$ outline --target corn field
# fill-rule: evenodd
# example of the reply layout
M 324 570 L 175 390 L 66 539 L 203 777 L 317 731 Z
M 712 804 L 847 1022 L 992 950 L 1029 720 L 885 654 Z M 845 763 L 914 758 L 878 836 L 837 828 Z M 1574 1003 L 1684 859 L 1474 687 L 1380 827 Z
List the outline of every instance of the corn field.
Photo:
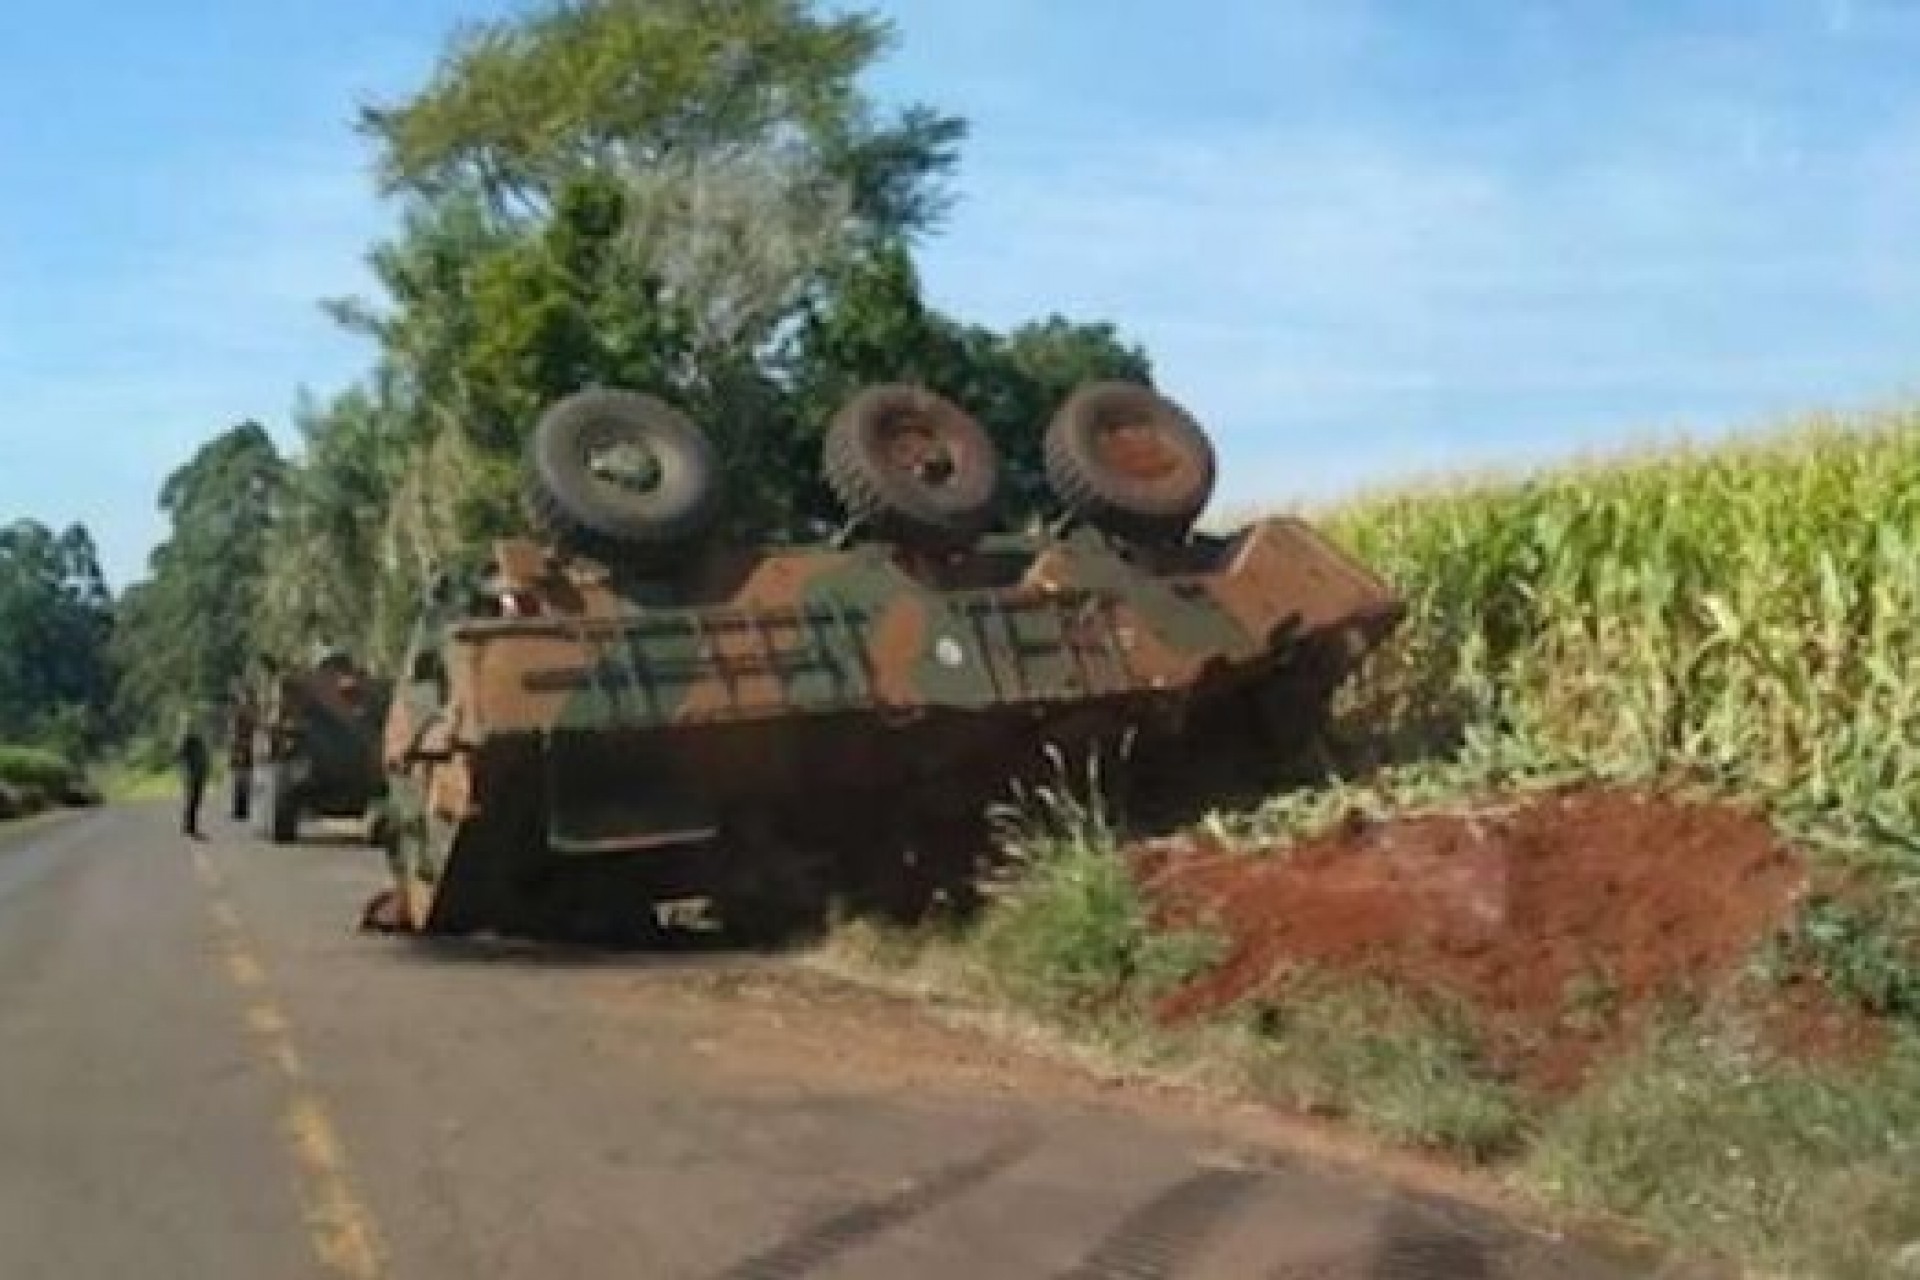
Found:
M 1329 529 L 1405 592 L 1411 611 L 1403 632 L 1355 691 L 1371 722 L 1432 747 L 1436 736 L 1614 780 L 1684 775 L 1763 802 L 1796 833 L 1853 858 L 1879 860 L 1906 877 L 1920 876 L 1920 409 L 1855 421 L 1818 420 L 1749 445 L 1635 457 L 1509 484 L 1373 499 L 1320 516 Z

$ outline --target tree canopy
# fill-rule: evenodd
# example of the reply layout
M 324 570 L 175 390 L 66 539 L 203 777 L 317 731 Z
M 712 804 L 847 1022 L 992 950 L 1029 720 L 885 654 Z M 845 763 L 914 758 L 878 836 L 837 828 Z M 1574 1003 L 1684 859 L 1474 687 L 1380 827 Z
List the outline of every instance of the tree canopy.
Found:
M 57 533 L 36 521 L 22 520 L 0 529 L 0 743 L 42 742 L 76 753 L 96 744 L 108 728 L 104 713 L 110 698 L 113 677 L 106 652 L 112 629 L 112 605 L 89 531 L 77 524 Z
M 170 535 L 150 556 L 149 578 L 123 596 L 114 650 L 125 705 L 145 723 L 179 710 L 204 708 L 223 702 L 252 659 L 253 623 L 260 602 L 268 539 L 285 477 L 285 464 L 263 426 L 250 420 L 230 428 L 200 447 L 190 460 L 166 477 L 158 503 L 171 522 Z
M 153 558 L 151 579 L 129 594 L 117 648 L 133 704 L 152 710 L 173 699 L 217 697 L 254 647 L 288 650 L 324 637 L 390 660 L 403 642 L 421 585 L 437 567 L 486 538 L 522 529 L 521 458 L 533 422 L 552 401 L 589 385 L 631 386 L 677 403 L 712 435 L 725 468 L 737 535 L 787 537 L 836 514 L 818 474 L 821 436 L 834 411 L 864 382 L 920 381 L 980 416 L 1009 460 L 1016 516 L 1038 490 L 1040 428 L 1073 384 L 1090 377 L 1150 378 L 1148 357 L 1108 325 L 1049 316 L 1002 333 L 946 315 L 925 298 L 914 255 L 948 210 L 965 122 L 922 103 L 884 108 L 861 84 L 895 36 L 883 19 L 800 0 L 546 0 L 514 16 L 454 31 L 430 77 L 412 94 L 364 107 L 358 120 L 397 216 L 393 232 L 369 250 L 373 296 L 327 300 L 332 316 L 373 345 L 372 367 L 355 385 L 298 401 L 296 454 L 284 462 L 253 423 L 222 434 L 169 480 L 161 496 L 173 533 Z
M 378 141 L 384 188 L 429 196 L 476 192 L 503 215 L 540 219 L 551 212 L 564 188 L 585 174 L 641 183 L 665 174 L 676 180 L 737 162 L 785 171 L 793 196 L 822 197 L 831 185 L 845 188 L 845 215 L 882 230 L 924 229 L 945 209 L 944 190 L 931 180 L 954 167 L 964 122 L 919 104 L 885 115 L 858 89 L 858 78 L 893 42 L 892 26 L 867 12 L 824 16 L 807 0 L 561 0 L 512 19 L 470 26 L 455 35 L 427 86 L 403 102 L 366 108 L 361 128 Z

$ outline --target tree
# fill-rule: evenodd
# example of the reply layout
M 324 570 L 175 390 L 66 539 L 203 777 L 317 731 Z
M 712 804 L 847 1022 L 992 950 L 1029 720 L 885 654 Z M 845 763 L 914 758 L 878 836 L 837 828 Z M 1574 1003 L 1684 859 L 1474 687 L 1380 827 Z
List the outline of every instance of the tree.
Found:
M 1009 516 L 1019 520 L 1047 506 L 1041 448 L 1046 421 L 1076 386 L 1095 379 L 1119 379 L 1151 384 L 1151 365 L 1143 349 L 1124 343 L 1110 324 L 1078 324 L 1057 315 L 1004 334 L 960 322 L 927 306 L 907 247 L 898 243 L 882 247 L 835 275 L 821 297 L 809 307 L 782 359 L 803 421 L 822 423 L 862 384 L 879 381 L 915 381 L 941 393 L 975 415 L 992 434 L 1004 460 Z M 812 502 L 825 503 L 824 489 L 814 486 Z M 804 457 L 796 452 L 789 466 L 800 468 Z
M 0 530 L 0 742 L 38 742 L 76 753 L 97 745 L 105 732 L 113 682 L 106 649 L 112 629 L 112 602 L 101 574 L 94 544 L 86 528 L 75 525 L 57 534 L 38 522 L 22 520 Z
M 256 615 L 268 537 L 283 476 L 283 464 L 268 434 L 258 423 L 247 421 L 229 429 L 203 446 L 163 483 L 158 504 L 171 520 L 171 534 L 150 556 L 148 582 L 128 597 L 114 647 L 130 711 L 147 720 L 182 708 L 211 706 L 223 701 L 254 655 Z
M 265 548 L 257 624 L 258 643 L 269 652 L 285 654 L 301 649 L 317 635 L 351 643 L 370 634 L 387 604 L 384 593 L 393 576 L 392 549 L 385 527 L 404 454 L 403 438 L 389 431 L 377 392 L 354 386 L 323 406 L 303 397 L 293 416 L 304 445 L 299 465 L 285 467 Z
M 751 457 L 780 400 L 757 359 L 827 269 L 877 238 L 913 236 L 938 220 L 963 124 L 922 106 L 883 114 L 855 83 L 892 38 L 889 26 L 868 14 L 823 17 L 805 0 L 567 0 L 458 33 L 422 90 L 362 112 L 361 127 L 377 146 L 384 190 L 406 201 L 402 233 L 372 256 L 385 304 L 333 303 L 335 315 L 379 344 L 386 435 L 408 441 L 391 522 L 408 575 L 417 576 L 459 544 L 506 530 L 517 520 L 518 450 L 541 407 L 587 383 L 628 383 L 668 394 L 730 434 L 729 453 Z
M 379 296 L 328 303 L 336 319 L 376 344 L 376 366 L 362 385 L 300 415 L 303 450 L 285 480 L 264 592 L 260 634 L 284 646 L 317 627 L 390 658 L 400 646 L 420 587 L 440 565 L 488 538 L 523 530 L 521 457 L 535 419 L 554 400 L 591 384 L 637 387 L 675 402 L 713 435 L 729 480 L 731 534 L 741 537 L 794 534 L 839 516 L 818 474 L 821 434 L 830 416 L 861 382 L 922 380 L 978 413 L 999 438 L 1012 470 L 1010 513 L 1020 516 L 1037 504 L 1040 430 L 1053 406 L 1080 376 L 1146 376 L 1146 358 L 1107 328 L 1052 319 L 1006 335 L 956 321 L 926 305 L 913 264 L 913 245 L 939 223 L 964 125 L 923 105 L 882 112 L 857 82 L 892 37 L 884 21 L 794 0 L 547 0 L 533 10 L 459 33 L 419 92 L 365 110 L 360 124 L 377 149 L 383 190 L 400 201 L 400 229 L 370 254 Z
M 568 184 L 586 175 L 633 181 L 681 166 L 776 158 L 819 190 L 831 184 L 845 189 L 848 216 L 870 227 L 895 231 L 925 229 L 946 209 L 947 195 L 935 180 L 955 165 L 964 123 L 918 104 L 885 118 L 857 88 L 856 79 L 891 44 L 893 28 L 867 12 L 821 17 L 807 0 L 553 0 L 508 20 L 470 26 L 453 41 L 425 89 L 403 102 L 363 109 L 360 126 L 381 148 L 380 172 L 385 190 L 433 197 L 474 192 L 503 217 L 543 222 Z

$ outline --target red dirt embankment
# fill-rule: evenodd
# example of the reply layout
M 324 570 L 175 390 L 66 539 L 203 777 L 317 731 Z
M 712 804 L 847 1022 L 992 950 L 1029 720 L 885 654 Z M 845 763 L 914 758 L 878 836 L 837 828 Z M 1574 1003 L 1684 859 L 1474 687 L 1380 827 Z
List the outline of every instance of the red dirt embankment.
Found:
M 1442 996 L 1466 1003 L 1492 1063 L 1533 1088 L 1555 1093 L 1577 1086 L 1595 1060 L 1618 1048 L 1667 998 L 1710 995 L 1737 977 L 1760 943 L 1787 920 L 1807 880 L 1804 865 L 1761 818 L 1738 809 L 1620 791 L 1549 793 L 1506 808 L 1373 825 L 1357 820 L 1330 834 L 1263 858 L 1190 844 L 1153 844 L 1136 852 L 1136 866 L 1165 924 L 1208 923 L 1226 933 L 1232 949 L 1220 965 L 1165 1000 L 1159 1014 L 1170 1022 L 1212 1013 L 1243 1000 L 1277 994 L 1296 966 L 1379 979 L 1416 996 Z M 1784 1034 L 1822 1039 L 1826 1011 L 1813 1002 Z

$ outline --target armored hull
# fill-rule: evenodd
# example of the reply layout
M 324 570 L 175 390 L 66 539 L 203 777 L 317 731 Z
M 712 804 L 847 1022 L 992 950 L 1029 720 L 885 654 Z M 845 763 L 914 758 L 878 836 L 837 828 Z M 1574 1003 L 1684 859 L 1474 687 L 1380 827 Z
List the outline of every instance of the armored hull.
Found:
M 1276 751 L 1312 738 L 1334 689 L 1400 616 L 1388 587 L 1302 521 L 1272 518 L 1219 537 L 1192 532 L 1190 513 L 1169 523 L 1115 518 L 1082 495 L 1052 529 L 1022 536 L 965 529 L 966 520 L 894 520 L 915 495 L 889 505 L 850 481 L 843 457 L 838 485 L 857 519 L 843 537 L 811 546 L 730 548 L 683 540 L 672 555 L 633 556 L 563 538 L 502 540 L 474 571 L 442 580 L 420 622 L 387 720 L 383 757 L 392 786 L 389 829 L 395 888 L 387 909 L 399 927 L 430 932 L 570 932 L 631 927 L 660 901 L 707 898 L 738 923 L 813 904 L 858 861 L 866 883 L 928 886 L 921 851 L 961 828 L 1053 749 L 1073 751 L 1136 738 L 1177 750 L 1195 734 L 1248 733 Z

